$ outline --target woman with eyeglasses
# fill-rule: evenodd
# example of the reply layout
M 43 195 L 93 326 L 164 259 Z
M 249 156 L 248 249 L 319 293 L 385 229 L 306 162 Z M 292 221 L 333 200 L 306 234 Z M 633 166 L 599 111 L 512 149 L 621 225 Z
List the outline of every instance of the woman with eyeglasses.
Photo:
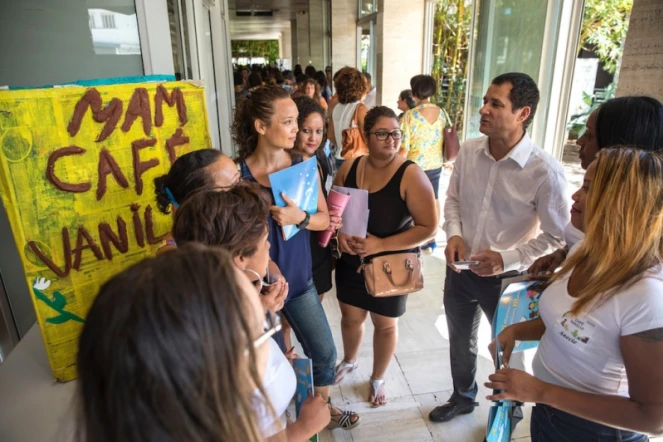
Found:
M 400 154 L 418 164 L 424 171 L 430 181 L 434 191 L 436 207 L 439 215 L 439 204 L 438 195 L 442 168 L 444 160 L 444 145 L 443 131 L 450 123 L 447 118 L 447 114 L 438 106 L 430 102 L 430 98 L 436 95 L 437 89 L 436 81 L 430 75 L 416 75 L 410 80 L 411 90 L 416 106 L 405 112 L 401 120 L 401 129 L 403 133 Z M 421 248 L 425 253 L 432 253 L 437 246 L 434 238 Z
M 298 133 L 298 108 L 287 92 L 277 87 L 264 87 L 238 105 L 235 111 L 232 131 L 234 140 L 239 147 L 237 160 L 244 180 L 258 183 L 271 199 L 270 211 L 266 218 L 269 226 L 270 257 L 278 266 L 289 285 L 289 293 L 281 312 L 291 326 L 307 357 L 312 360 L 315 391 L 328 400 L 330 387 L 334 379 L 334 366 L 336 362 L 336 350 L 328 321 L 318 295 L 312 276 L 312 262 L 309 233 L 324 230 L 330 225 L 330 218 L 322 190 L 322 183 L 318 183 L 318 199 L 317 212 L 312 214 L 306 213 L 284 195 L 287 207 L 275 206 L 269 179 L 270 174 L 297 164 L 303 160 L 302 156 L 292 152 Z M 359 416 L 355 413 L 332 407 L 332 419 L 328 428 L 352 429 L 359 424 Z M 296 225 L 299 231 L 287 241 L 283 238 L 281 226 Z
M 155 179 L 155 191 L 157 199 L 157 207 L 163 214 L 176 213 L 180 205 L 190 196 L 204 189 L 211 189 L 215 191 L 226 191 L 240 182 L 240 175 L 234 162 L 219 151 L 214 149 L 203 149 L 186 154 L 176 160 L 168 173 Z M 288 292 L 288 286 L 285 282 L 278 267 L 274 262 L 270 261 L 269 266 L 272 282 L 265 290 L 261 300 L 267 310 L 279 311 Z M 156 253 L 161 253 L 176 248 L 176 242 L 171 233 L 164 245 Z M 276 338 L 284 348 L 283 335 L 279 334 Z M 277 284 L 278 279 L 282 281 Z
M 168 173 L 154 179 L 156 200 L 158 210 L 164 214 L 170 214 L 192 193 L 204 187 L 212 187 L 225 188 L 236 184 L 240 178 L 237 168 L 231 159 L 215 149 L 202 149 L 185 154 L 178 158 L 171 167 Z M 170 234 L 158 252 L 159 253 L 175 248 L 176 246 Z
M 364 123 L 365 136 L 368 141 L 369 154 L 344 163 L 333 182 L 337 185 L 367 190 L 369 194 L 369 205 L 368 234 L 366 238 L 348 236 L 342 233 L 337 236 L 342 257 L 337 261 L 335 277 L 338 298 L 342 315 L 342 332 L 344 348 L 344 360 L 337 366 L 335 382 L 339 384 L 345 376 L 356 368 L 358 352 L 364 333 L 364 323 L 369 313 L 374 326 L 373 344 L 374 352 L 373 369 L 370 379 L 370 395 L 368 400 L 375 406 L 387 404 L 384 376 L 396 348 L 398 336 L 398 318 L 405 313 L 408 295 L 378 298 L 373 297 L 368 294 L 362 273 L 357 273 L 362 261 L 369 262 L 373 257 L 397 253 L 418 251 L 417 246 L 433 236 L 437 228 L 438 217 L 435 209 L 433 188 L 423 171 L 413 162 L 398 155 L 402 136 L 397 115 L 389 108 L 381 106 L 369 110 Z
M 227 252 L 198 245 L 182 247 L 143 261 L 120 273 L 103 285 L 89 312 L 80 337 L 77 364 L 79 376 L 77 442 L 128 441 L 244 441 L 283 440 L 306 441 L 329 421 L 328 405 L 319 397 L 310 397 L 304 404 L 299 420 L 285 430 L 285 410 L 295 390 L 296 380 L 291 366 L 269 337 L 278 327 L 274 314 L 266 317 L 255 289 Z M 289 392 L 288 400 L 272 395 L 275 389 Z

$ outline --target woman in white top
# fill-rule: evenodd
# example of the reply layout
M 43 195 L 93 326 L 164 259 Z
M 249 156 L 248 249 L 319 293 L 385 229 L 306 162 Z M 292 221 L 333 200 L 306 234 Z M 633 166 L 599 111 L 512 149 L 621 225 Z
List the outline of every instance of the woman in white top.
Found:
M 585 239 L 573 248 L 565 264 L 542 295 L 539 306 L 541 318 L 509 326 L 496 337 L 504 350 L 504 361 L 507 366 L 515 341 L 541 340 L 533 363 L 534 377 L 522 371 L 505 368 L 490 376 L 486 387 L 502 391 L 487 398 L 491 400 L 516 400 L 536 403 L 531 420 L 532 441 L 648 441 L 647 436 L 638 433 L 663 434 L 663 201 L 663 159 L 655 153 L 632 149 L 603 149 L 587 170 L 583 186 L 574 196 L 571 222 L 586 233 Z
M 155 441 L 233 441 L 262 442 L 272 434 L 277 433 L 273 440 L 306 441 L 329 421 L 329 408 L 321 397 L 309 398 L 305 406 L 307 415 L 285 431 L 280 418 L 294 393 L 296 380 L 291 366 L 270 339 L 278 327 L 275 314 L 266 315 L 256 289 L 229 253 L 219 248 L 208 248 L 201 245 L 181 245 L 176 249 L 142 261 L 117 274 L 102 286 L 88 313 L 80 338 L 77 364 L 79 376 L 77 442 L 122 441 L 132 442 Z
M 343 131 L 351 127 L 353 118 L 356 112 L 356 123 L 363 137 L 364 129 L 363 131 L 364 119 L 369 109 L 361 102 L 367 93 L 365 85 L 361 72 L 354 68 L 349 67 L 345 67 L 338 72 L 334 83 L 338 104 L 332 104 L 329 110 L 330 117 L 328 127 L 328 136 L 330 140 L 336 147 L 337 170 L 344 161 L 342 154 L 343 149 L 342 140 Z
M 585 131 L 577 141 L 580 148 L 579 157 L 581 161 L 581 167 L 586 170 L 602 148 L 622 145 L 645 150 L 658 151 L 663 149 L 663 104 L 654 98 L 643 96 L 627 96 L 612 99 L 607 101 L 591 113 L 586 122 Z M 543 274 L 539 279 L 548 279 L 552 274 L 564 261 L 570 248 L 584 237 L 584 233 L 569 223 L 564 232 L 566 247 L 557 250 L 536 260 L 528 270 L 531 275 Z

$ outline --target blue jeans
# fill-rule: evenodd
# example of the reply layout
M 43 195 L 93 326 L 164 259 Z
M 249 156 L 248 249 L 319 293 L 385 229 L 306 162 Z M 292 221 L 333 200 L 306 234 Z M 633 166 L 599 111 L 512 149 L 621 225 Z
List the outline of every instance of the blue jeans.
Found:
M 312 279 L 307 290 L 302 294 L 288 300 L 284 306 L 282 312 L 290 324 L 298 340 L 302 345 L 305 355 L 312 360 L 314 384 L 317 388 L 331 385 L 334 380 L 334 369 L 337 355 L 335 346 L 328 321 Z
M 583 442 L 587 441 L 598 442 L 648 442 L 649 438 L 645 435 L 628 431 L 616 429 L 575 416 L 546 405 L 536 404 L 532 412 L 530 429 L 532 442 Z

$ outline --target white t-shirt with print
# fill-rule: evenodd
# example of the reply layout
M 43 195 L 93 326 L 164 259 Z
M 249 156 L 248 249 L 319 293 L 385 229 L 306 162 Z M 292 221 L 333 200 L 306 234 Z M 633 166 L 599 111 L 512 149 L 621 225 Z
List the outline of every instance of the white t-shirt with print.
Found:
M 640 280 L 589 312 L 573 317 L 568 314 L 576 299 L 568 295 L 567 286 L 570 273 L 554 283 L 542 293 L 539 303 L 539 310 L 546 327 L 532 364 L 535 376 L 543 381 L 578 391 L 600 394 L 610 394 L 628 397 L 628 383 L 620 346 L 620 337 L 663 327 L 663 270 L 651 270 Z

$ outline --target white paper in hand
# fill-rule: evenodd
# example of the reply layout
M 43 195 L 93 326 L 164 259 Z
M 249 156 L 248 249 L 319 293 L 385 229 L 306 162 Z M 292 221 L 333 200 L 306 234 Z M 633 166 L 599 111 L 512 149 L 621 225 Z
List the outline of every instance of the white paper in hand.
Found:
M 332 189 L 340 193 L 349 194 L 351 197 L 342 216 L 342 226 L 339 232 L 352 236 L 366 238 L 369 213 L 368 202 L 368 191 L 361 189 L 350 188 L 338 186 L 332 186 Z

